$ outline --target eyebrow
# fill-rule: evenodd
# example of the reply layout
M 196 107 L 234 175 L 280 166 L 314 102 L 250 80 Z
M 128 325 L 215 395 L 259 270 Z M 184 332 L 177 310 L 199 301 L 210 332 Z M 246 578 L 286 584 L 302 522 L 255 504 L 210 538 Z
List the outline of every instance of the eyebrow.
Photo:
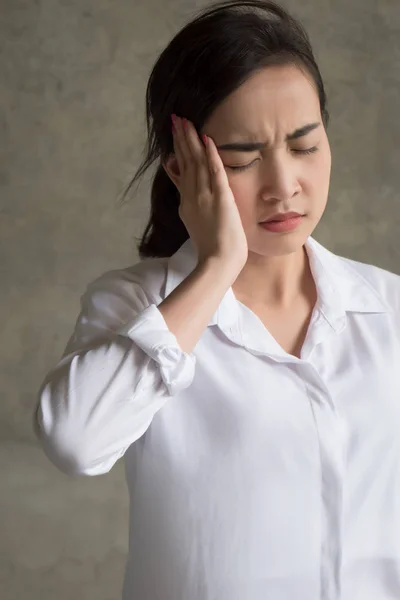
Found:
M 266 147 L 266 142 L 235 142 L 217 146 L 217 150 L 227 150 L 245 152 L 250 152 L 262 149 Z M 320 121 L 315 123 L 311 123 L 297 129 L 293 133 L 287 134 L 285 140 L 287 141 L 291 141 L 307 135 L 309 133 L 321 125 Z

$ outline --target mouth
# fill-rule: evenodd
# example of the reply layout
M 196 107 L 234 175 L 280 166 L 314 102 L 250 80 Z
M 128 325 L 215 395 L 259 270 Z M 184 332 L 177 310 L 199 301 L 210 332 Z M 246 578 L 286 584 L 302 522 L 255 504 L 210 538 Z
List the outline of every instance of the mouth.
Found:
M 292 213 L 291 212 L 292 216 L 285 215 L 285 218 L 281 218 L 281 216 L 273 218 L 263 222 L 259 223 L 262 228 L 270 232 L 275 233 L 286 233 L 292 231 L 296 229 L 301 225 L 304 215 L 296 213 Z
M 296 219 L 300 217 L 303 217 L 305 215 L 295 212 L 289 212 L 285 213 L 278 213 L 259 223 L 262 224 L 274 222 L 278 222 L 287 221 L 292 219 Z

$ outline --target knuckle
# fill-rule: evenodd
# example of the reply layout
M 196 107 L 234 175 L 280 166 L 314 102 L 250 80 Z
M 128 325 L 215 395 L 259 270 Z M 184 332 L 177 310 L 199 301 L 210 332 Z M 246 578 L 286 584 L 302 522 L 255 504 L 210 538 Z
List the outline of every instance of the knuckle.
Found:
M 210 166 L 210 170 L 213 175 L 218 175 L 220 171 L 219 168 L 219 166 L 215 163 L 211 163 Z

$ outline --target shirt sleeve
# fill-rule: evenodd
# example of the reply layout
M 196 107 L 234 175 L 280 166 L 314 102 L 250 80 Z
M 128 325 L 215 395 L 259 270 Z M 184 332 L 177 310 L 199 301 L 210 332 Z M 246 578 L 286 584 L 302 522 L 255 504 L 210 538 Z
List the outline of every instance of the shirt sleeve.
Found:
M 191 385 L 195 370 L 195 356 L 182 351 L 174 334 L 170 332 L 157 304 L 148 297 L 139 283 L 122 279 L 114 272 L 112 277 L 101 278 L 89 286 L 81 299 L 81 310 L 72 335 L 60 361 L 48 374 L 40 388 L 35 421 L 35 428 L 44 451 L 53 464 L 66 474 L 97 475 L 108 472 L 129 446 L 141 437 L 149 427 L 154 416 L 171 397 Z

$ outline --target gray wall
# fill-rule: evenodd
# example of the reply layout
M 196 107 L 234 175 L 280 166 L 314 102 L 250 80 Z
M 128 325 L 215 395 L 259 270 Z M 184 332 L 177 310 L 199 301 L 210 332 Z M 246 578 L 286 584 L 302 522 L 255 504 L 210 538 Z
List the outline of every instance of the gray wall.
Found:
M 78 315 L 80 296 L 88 282 L 106 270 L 138 261 L 133 245 L 144 224 L 149 206 L 146 183 L 135 201 L 118 209 L 118 197 L 139 159 L 144 141 L 144 92 L 149 70 L 161 48 L 195 10 L 208 2 L 191 0 L 78 0 L 0 0 L 1 135 L 0 140 L 0 232 L 1 304 L 0 389 L 0 583 L 3 599 L 114 600 L 120 595 L 127 544 L 127 497 L 121 461 L 108 475 L 95 478 L 67 478 L 47 462 L 35 439 L 31 424 L 36 392 L 47 370 L 58 360 Z M 398 117 L 400 86 L 400 0 L 292 0 L 285 2 L 308 26 L 330 95 L 333 172 L 329 206 L 315 236 L 334 251 L 399 273 L 400 179 L 400 121 Z

